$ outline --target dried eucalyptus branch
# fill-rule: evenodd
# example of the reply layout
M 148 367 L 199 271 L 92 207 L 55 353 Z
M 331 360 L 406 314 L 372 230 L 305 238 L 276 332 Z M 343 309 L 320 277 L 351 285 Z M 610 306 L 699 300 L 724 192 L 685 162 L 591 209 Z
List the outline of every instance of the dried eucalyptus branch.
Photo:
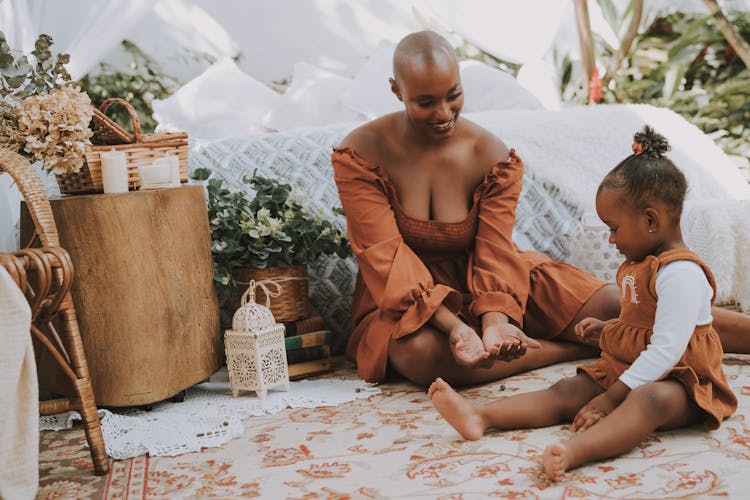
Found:
M 17 103 L 26 97 L 44 92 L 70 81 L 71 77 L 64 65 L 69 63 L 70 55 L 63 53 L 53 55 L 50 48 L 54 43 L 50 35 L 40 34 L 35 42 L 35 47 L 31 54 L 36 58 L 36 65 L 31 65 L 28 56 L 22 54 L 17 59 L 7 42 L 4 33 L 0 30 L 0 97 L 7 101 Z

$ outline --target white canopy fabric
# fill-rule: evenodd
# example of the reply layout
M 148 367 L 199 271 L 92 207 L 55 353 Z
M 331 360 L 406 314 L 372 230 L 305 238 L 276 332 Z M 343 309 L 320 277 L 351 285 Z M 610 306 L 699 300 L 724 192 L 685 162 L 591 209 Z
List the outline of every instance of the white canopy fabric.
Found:
M 144 17 L 152 11 L 157 0 L 108 0 L 104 1 L 78 0 L 55 1 L 51 0 L 4 0 L 0 5 L 0 28 L 5 34 L 10 46 L 27 53 L 33 50 L 34 42 L 39 34 L 46 33 L 53 37 L 55 52 L 65 52 L 71 54 L 71 62 L 67 67 L 74 80 L 82 77 L 101 60 L 103 55 L 122 40 Z
M 206 60 L 197 61 L 189 55 L 204 54 L 216 59 L 239 56 L 238 67 L 254 79 L 265 84 L 288 81 L 293 75 L 295 64 L 305 63 L 345 78 L 356 77 L 381 42 L 394 43 L 410 31 L 429 28 L 455 34 L 453 42 L 464 39 L 496 57 L 523 64 L 517 80 L 547 109 L 560 109 L 559 88 L 551 57 L 553 47 L 566 52 L 575 60 L 579 57 L 572 3 L 558 0 L 468 0 L 461 2 L 446 0 L 361 0 L 355 3 L 344 0 L 222 0 L 0 0 L 0 27 L 12 47 L 29 53 L 38 34 L 49 33 L 55 41 L 54 50 L 71 54 L 69 70 L 75 80 L 104 60 L 117 66 L 127 62 L 118 47 L 122 39 L 129 38 L 164 67 L 165 73 L 187 81 L 202 73 L 209 64 Z M 6 176 L 0 176 L 0 250 L 15 249 L 12 227 L 18 216 L 18 195 Z M 616 38 L 603 19 L 597 2 L 589 1 L 592 29 L 613 44 Z M 646 17 L 675 4 L 665 0 L 646 0 Z M 750 8 L 750 0 L 723 0 L 722 5 L 729 10 Z M 679 5 L 680 10 L 707 10 L 701 0 L 687 0 Z M 621 11 L 628 0 L 613 0 Z

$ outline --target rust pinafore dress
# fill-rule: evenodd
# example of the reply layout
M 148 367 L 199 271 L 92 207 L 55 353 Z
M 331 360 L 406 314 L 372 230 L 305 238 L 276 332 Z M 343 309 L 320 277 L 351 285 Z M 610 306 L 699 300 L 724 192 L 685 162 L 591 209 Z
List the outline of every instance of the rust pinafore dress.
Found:
M 691 260 L 702 267 L 715 293 L 716 288 L 712 273 L 696 254 L 686 249 L 665 251 L 658 256 L 649 256 L 641 262 L 635 263 L 626 262 L 618 269 L 617 280 L 621 290 L 621 312 L 618 319 L 606 325 L 600 338 L 601 358 L 591 364 L 579 367 L 577 371 L 585 373 L 603 388 L 609 388 L 647 347 L 653 330 L 657 301 L 655 286 L 657 272 L 663 266 L 678 260 Z M 681 359 L 662 379 L 672 379 L 681 383 L 690 397 L 705 414 L 705 426 L 709 429 L 716 429 L 724 419 L 731 415 L 737 409 L 737 399 L 729 387 L 722 366 L 723 352 L 719 336 L 711 324 L 697 326 Z

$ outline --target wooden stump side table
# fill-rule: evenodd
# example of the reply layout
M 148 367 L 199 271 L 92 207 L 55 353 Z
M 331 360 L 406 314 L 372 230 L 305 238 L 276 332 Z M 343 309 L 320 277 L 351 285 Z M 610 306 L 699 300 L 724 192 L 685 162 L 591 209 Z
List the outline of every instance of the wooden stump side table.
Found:
M 219 369 L 222 359 L 222 350 L 218 303 L 213 282 L 213 264 L 210 248 L 211 241 L 204 195 L 202 186 L 184 186 L 174 188 L 113 194 L 67 196 L 50 200 L 59 233 L 61 246 L 69 252 L 75 268 L 73 291 L 76 310 L 97 404 L 101 406 L 138 406 L 164 400 L 207 378 Z M 40 360 L 40 386 L 53 392 L 57 389 L 52 368 Z M 33 224 L 22 206 L 21 241 L 28 241 Z

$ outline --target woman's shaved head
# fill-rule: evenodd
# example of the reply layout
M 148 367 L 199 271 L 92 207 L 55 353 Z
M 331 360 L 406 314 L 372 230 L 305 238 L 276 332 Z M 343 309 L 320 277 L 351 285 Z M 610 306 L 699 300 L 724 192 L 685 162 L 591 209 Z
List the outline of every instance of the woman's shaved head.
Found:
M 432 64 L 457 64 L 458 62 L 453 48 L 445 38 L 432 31 L 420 31 L 405 36 L 398 44 L 395 49 L 393 59 L 393 68 L 394 78 L 399 81 L 402 73 L 406 67 L 417 68 Z

